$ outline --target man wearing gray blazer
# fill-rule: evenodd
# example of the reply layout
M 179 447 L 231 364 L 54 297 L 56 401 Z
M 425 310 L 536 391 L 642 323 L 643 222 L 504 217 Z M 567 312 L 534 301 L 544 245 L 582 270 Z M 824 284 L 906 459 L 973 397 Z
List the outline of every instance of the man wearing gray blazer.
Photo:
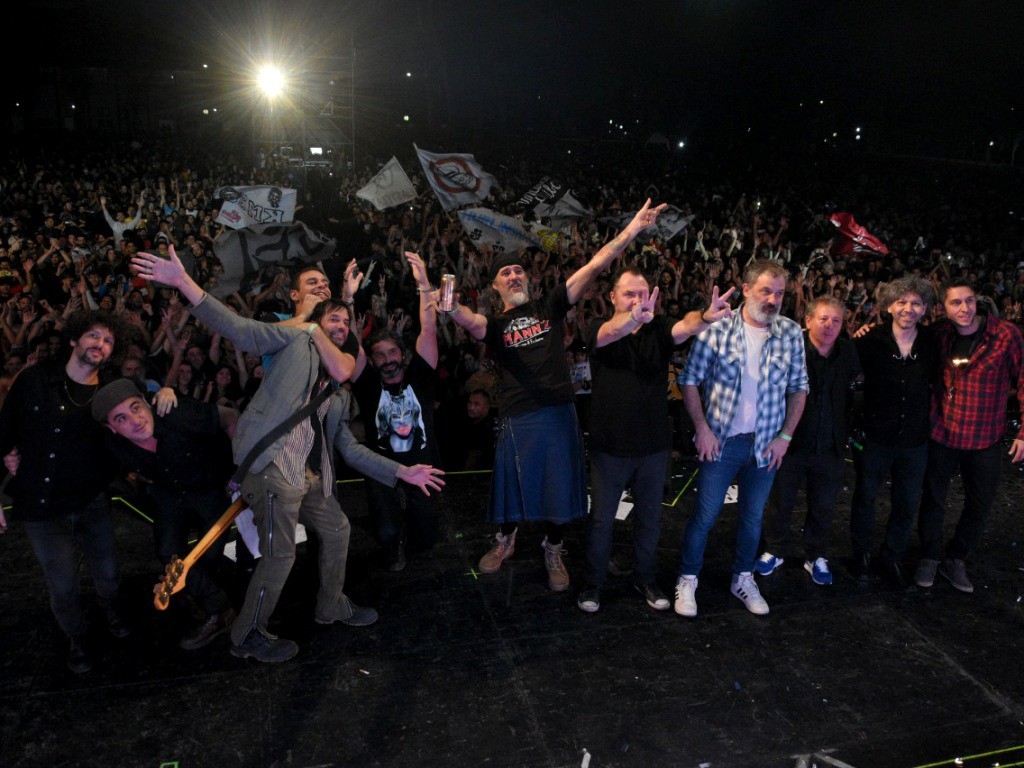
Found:
M 231 631 L 232 655 L 267 662 L 280 662 L 292 659 L 299 650 L 295 642 L 271 635 L 267 627 L 295 558 L 295 528 L 300 521 L 319 536 L 321 543 L 319 563 L 320 583 L 314 618 L 321 624 L 339 622 L 354 626 L 370 625 L 378 619 L 376 610 L 356 606 L 343 592 L 350 527 L 334 496 L 333 445 L 347 445 L 347 393 L 328 397 L 307 417 L 268 445 L 259 445 L 269 432 L 328 388 L 346 381 L 355 369 L 358 346 L 349 336 L 350 317 L 347 305 L 329 300 L 320 302 L 306 327 L 269 324 L 241 317 L 209 295 L 191 279 L 171 247 L 169 260 L 143 252 L 131 261 L 139 276 L 179 289 L 191 306 L 192 315 L 244 351 L 275 358 L 255 396 L 240 418 L 232 441 L 235 464 L 241 464 L 252 450 L 258 450 L 241 485 L 242 496 L 253 512 L 259 534 L 261 557 L 251 579 L 244 603 Z M 438 488 L 434 469 L 416 466 L 408 480 L 427 492 L 426 486 Z M 381 465 L 373 466 L 374 478 Z

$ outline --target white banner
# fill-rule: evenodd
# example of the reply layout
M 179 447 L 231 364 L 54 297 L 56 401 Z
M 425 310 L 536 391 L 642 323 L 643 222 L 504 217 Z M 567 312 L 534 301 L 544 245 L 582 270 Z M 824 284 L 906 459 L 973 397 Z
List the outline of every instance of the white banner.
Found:
M 236 229 L 260 225 L 291 223 L 294 219 L 297 197 L 296 189 L 270 186 L 237 187 L 225 186 L 215 190 L 214 197 L 223 200 L 222 205 L 215 222 Z
M 368 184 L 356 192 L 356 196 L 369 202 L 379 211 L 405 203 L 416 198 L 417 194 L 409 178 L 396 158 L 392 157 L 379 173 L 370 180 Z
M 482 201 L 486 198 L 496 181 L 495 177 L 484 171 L 471 154 L 434 154 L 421 150 L 414 145 L 424 172 L 429 183 L 445 210 L 451 210 L 463 205 Z
M 659 215 L 655 226 L 640 233 L 637 238 L 638 242 L 646 243 L 653 239 L 657 239 L 665 242 L 684 230 L 695 217 L 694 215 L 684 215 L 682 211 L 676 207 L 670 205 Z M 635 216 L 637 212 L 633 211 L 615 216 L 603 217 L 598 220 L 603 223 L 612 224 L 618 229 L 624 228 Z
M 334 256 L 336 249 L 336 241 L 310 228 L 301 221 L 283 225 L 265 225 L 241 230 L 225 230 L 214 241 L 213 246 L 215 254 L 223 266 L 223 272 L 218 278 L 217 285 L 209 292 L 218 297 L 222 297 L 240 289 L 246 276 L 259 272 L 266 264 L 295 260 L 306 263 L 328 260 Z
M 485 208 L 461 209 L 458 214 L 467 235 L 474 244 L 491 244 L 495 251 L 514 251 L 524 247 L 541 247 L 541 239 L 529 231 L 520 220 L 500 214 Z

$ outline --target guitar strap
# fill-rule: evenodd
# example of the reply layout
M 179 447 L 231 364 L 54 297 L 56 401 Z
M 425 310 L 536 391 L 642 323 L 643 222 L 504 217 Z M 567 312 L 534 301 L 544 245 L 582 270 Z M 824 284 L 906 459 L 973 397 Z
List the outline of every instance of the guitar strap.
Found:
M 300 409 L 292 414 L 264 435 L 250 450 L 239 465 L 229 484 L 230 488 L 238 488 L 256 458 L 283 434 L 285 434 L 318 409 L 321 404 L 334 392 L 334 388 L 328 385 Z

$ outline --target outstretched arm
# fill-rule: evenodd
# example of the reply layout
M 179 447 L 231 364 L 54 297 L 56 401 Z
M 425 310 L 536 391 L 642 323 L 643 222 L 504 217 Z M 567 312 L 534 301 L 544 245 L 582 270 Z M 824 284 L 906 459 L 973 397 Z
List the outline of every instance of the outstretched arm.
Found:
M 610 264 L 633 240 L 640 232 L 655 225 L 659 214 L 668 206 L 664 204 L 651 208 L 651 200 L 648 199 L 632 220 L 619 234 L 603 246 L 585 266 L 575 272 L 567 281 L 568 300 L 570 304 L 577 302 L 583 294 L 595 281 L 598 275 L 606 269 Z
M 708 308 L 701 312 L 694 311 L 689 313 L 672 327 L 673 342 L 680 344 L 688 338 L 699 333 L 712 324 L 723 318 L 732 318 L 732 311 L 728 300 L 735 290 L 734 286 L 720 296 L 718 285 L 712 288 L 711 300 Z
M 417 286 L 419 297 L 419 316 L 420 330 L 416 343 L 416 351 L 432 368 L 436 368 L 438 361 L 438 349 L 436 325 L 436 290 L 430 284 L 426 266 L 418 254 L 406 251 L 404 255 L 410 267 Z

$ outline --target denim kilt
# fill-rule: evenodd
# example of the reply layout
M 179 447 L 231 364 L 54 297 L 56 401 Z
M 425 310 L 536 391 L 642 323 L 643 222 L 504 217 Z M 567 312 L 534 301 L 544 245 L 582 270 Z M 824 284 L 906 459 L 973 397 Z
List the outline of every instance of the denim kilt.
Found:
M 563 524 L 587 515 L 587 493 L 583 444 L 574 404 L 567 403 L 542 408 L 502 419 L 496 449 L 489 508 L 489 519 L 497 524 L 527 521 L 546 521 Z

